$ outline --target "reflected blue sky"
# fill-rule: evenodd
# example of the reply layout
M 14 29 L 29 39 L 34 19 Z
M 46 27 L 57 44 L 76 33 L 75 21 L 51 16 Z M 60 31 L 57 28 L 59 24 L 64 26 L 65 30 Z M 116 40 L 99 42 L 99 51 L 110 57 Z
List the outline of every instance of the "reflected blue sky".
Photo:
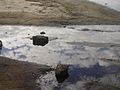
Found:
M 68 82 L 72 83 L 76 83 L 78 81 L 82 79 L 89 78 L 87 79 L 91 78 L 98 79 L 105 76 L 106 75 L 112 74 L 116 74 L 120 73 L 120 66 L 118 65 L 111 65 L 106 67 L 98 65 L 100 64 L 98 63 L 88 68 L 86 67 L 82 67 L 84 68 L 79 67 L 79 65 L 75 65 L 77 66 L 73 65 L 73 67 L 71 64 L 69 72 L 70 76 L 67 81 Z

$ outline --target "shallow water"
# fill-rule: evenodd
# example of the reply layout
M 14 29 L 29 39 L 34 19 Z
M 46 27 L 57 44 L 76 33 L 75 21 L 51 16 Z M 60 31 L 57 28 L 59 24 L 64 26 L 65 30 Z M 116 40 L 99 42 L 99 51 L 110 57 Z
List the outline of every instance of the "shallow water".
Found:
M 66 28 L 62 27 L 49 27 L 45 26 L 41 27 L 33 26 L 0 26 L 0 38 L 3 42 L 3 47 L 1 51 L 1 56 L 3 56 L 15 59 L 22 61 L 26 61 L 33 62 L 40 64 L 44 64 L 49 65 L 54 67 L 60 62 L 64 64 L 68 64 L 69 66 L 69 77 L 62 83 L 58 83 L 55 77 L 55 73 L 51 72 L 44 76 L 41 76 L 39 80 L 38 78 L 36 81 L 37 85 L 42 85 L 42 90 L 47 90 L 51 89 L 58 90 L 60 89 L 65 90 L 77 90 L 81 88 L 83 90 L 84 86 L 87 82 L 92 82 L 96 81 L 100 83 L 101 84 L 119 87 L 120 83 L 120 65 L 119 67 L 120 61 L 120 26 L 118 25 L 83 25 L 79 26 L 66 26 Z M 47 36 L 49 37 L 49 43 L 43 47 L 41 46 L 34 46 L 32 41 L 30 38 L 34 35 L 40 35 L 40 31 L 45 31 Z
M 54 72 L 49 73 L 46 75 L 37 80 L 37 83 L 41 83 L 42 81 L 42 89 L 44 90 L 45 88 L 45 90 L 49 89 L 52 90 L 50 89 L 59 90 L 69 90 L 70 87 L 70 90 L 79 90 L 81 88 L 83 90 L 84 88 L 85 83 L 90 82 L 92 82 L 97 81 L 101 83 L 104 83 L 104 85 L 112 85 L 116 87 L 119 87 L 120 83 L 120 66 L 118 65 L 111 65 L 106 67 L 102 66 L 98 65 L 100 64 L 96 64 L 88 68 L 84 67 L 82 68 L 78 66 L 80 65 L 71 65 L 69 68 L 69 77 L 63 82 L 65 83 L 57 83 L 57 80 L 56 80 Z M 82 83 L 80 84 L 77 83 Z M 86 85 L 85 87 L 87 87 Z M 96 88 L 95 90 L 97 90 Z

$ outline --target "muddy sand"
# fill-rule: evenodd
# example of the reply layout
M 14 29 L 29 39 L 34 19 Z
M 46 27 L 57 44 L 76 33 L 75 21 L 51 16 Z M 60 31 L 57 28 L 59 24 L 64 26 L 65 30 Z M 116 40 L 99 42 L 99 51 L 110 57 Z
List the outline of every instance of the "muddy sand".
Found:
M 40 88 L 38 88 L 35 82 L 36 79 L 41 75 L 42 75 L 51 70 L 49 66 L 43 65 L 39 65 L 34 63 L 30 63 L 26 62 L 18 61 L 11 59 L 3 57 L 0 57 L 0 90 L 40 90 Z
M 66 25 L 73 24 L 114 24 L 112 25 L 116 24 L 119 25 L 120 23 L 120 12 L 114 10 L 107 7 L 103 6 L 99 4 L 94 3 L 87 0 L 0 0 L 0 24 L 4 24 L 21 25 L 55 25 L 68 24 Z

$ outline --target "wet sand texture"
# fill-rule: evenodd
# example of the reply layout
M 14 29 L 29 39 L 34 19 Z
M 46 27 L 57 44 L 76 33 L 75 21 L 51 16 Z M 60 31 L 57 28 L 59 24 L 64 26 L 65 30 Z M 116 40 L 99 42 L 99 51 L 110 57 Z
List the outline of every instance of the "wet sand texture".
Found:
M 8 24 L 27 25 L 49 25 L 70 24 L 118 24 L 119 26 L 120 22 L 120 12 L 118 12 L 116 11 L 92 2 L 90 2 L 86 0 L 11 0 L 1 0 L 0 3 L 0 24 Z

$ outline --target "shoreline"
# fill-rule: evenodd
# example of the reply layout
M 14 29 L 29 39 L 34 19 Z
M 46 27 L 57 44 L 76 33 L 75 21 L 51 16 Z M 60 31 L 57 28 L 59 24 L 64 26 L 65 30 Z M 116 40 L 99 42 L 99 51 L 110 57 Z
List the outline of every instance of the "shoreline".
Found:
M 33 63 L 27 62 L 19 61 L 12 59 L 4 57 L 1 57 L 0 55 L 0 90 L 14 90 L 12 89 L 17 90 L 34 90 L 35 88 L 35 90 L 39 87 L 36 86 L 36 82 L 35 80 L 40 76 L 46 74 L 46 72 L 48 72 L 52 70 L 51 67 L 45 65 L 41 65 Z

